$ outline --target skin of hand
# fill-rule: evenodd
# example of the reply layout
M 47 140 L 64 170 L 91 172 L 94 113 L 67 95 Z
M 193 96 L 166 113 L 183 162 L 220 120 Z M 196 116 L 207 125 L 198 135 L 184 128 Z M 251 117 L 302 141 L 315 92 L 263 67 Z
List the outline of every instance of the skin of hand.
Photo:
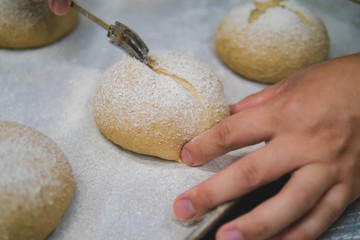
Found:
M 216 233 L 216 239 L 314 239 L 324 231 L 340 216 L 350 203 L 359 198 L 360 192 L 360 53 L 330 60 L 298 71 L 282 81 L 248 97 L 236 104 L 230 106 L 231 116 L 186 144 L 181 153 L 182 159 L 188 166 L 197 166 L 205 163 L 230 151 L 261 142 L 267 142 L 264 146 L 245 156 L 205 181 L 185 192 L 176 198 L 173 208 L 176 217 L 187 222 L 204 214 L 220 204 L 239 197 L 281 177 L 286 174 L 290 174 L 290 178 L 280 192 L 251 211 L 222 226 Z
M 57 15 L 65 15 L 68 11 L 70 8 L 71 4 L 71 0 L 48 0 L 49 7 L 53 13 L 54 13 Z M 43 0 L 31 0 L 35 2 L 41 2 L 45 0 Z

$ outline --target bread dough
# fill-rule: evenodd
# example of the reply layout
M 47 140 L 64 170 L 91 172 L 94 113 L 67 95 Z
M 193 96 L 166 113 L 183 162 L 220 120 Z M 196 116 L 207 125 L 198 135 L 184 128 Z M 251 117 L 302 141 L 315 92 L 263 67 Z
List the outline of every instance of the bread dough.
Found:
M 29 127 L 17 123 L 7 122 L 0 122 L 0 239 L 43 239 L 50 234 L 59 223 L 70 202 L 73 194 L 74 184 L 72 172 L 69 164 L 63 153 L 59 149 L 53 141 L 43 134 Z
M 105 74 L 102 82 L 95 96 L 94 107 L 94 117 L 97 125 L 103 134 L 110 140 L 126 149 L 139 153 L 156 156 L 164 159 L 177 161 L 181 162 L 180 153 L 182 146 L 188 141 L 210 128 L 229 115 L 229 110 L 225 100 L 222 84 L 210 67 L 194 57 L 174 52 L 162 51 L 151 54 L 151 68 L 136 60 L 127 56 L 108 70 Z
M 72 9 L 64 16 L 57 16 L 50 11 L 47 1 L 39 2 L 35 2 L 31 0 L 0 0 L 0 47 L 17 49 L 34 48 L 44 46 L 50 44 L 66 35 L 74 29 L 77 23 L 77 13 Z
M 269 0 L 256 0 L 253 2 L 247 3 L 232 10 L 223 18 L 218 27 L 215 39 L 216 50 L 219 56 L 225 64 L 229 66 L 232 70 L 246 78 L 266 83 L 274 83 L 286 77 L 297 70 L 324 60 L 327 58 L 329 50 L 329 39 L 327 31 L 322 21 L 313 14 L 307 9 L 298 5 L 295 1 Z

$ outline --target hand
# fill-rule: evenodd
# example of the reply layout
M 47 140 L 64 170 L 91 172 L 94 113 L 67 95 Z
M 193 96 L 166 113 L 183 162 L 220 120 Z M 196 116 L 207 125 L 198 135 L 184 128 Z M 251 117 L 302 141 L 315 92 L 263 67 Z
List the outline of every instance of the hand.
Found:
M 196 186 L 177 197 L 174 204 L 174 213 L 179 219 L 188 221 L 200 216 L 222 203 L 239 197 L 289 173 L 290 179 L 279 193 L 264 202 L 248 213 L 222 226 L 216 234 L 217 239 L 314 239 L 324 231 L 339 217 L 349 204 L 360 197 L 360 67 L 360 53 L 321 63 L 299 71 L 280 82 L 257 93 L 230 107 L 232 115 L 214 127 L 191 141 L 184 146 L 181 155 L 184 162 L 191 166 L 200 165 L 233 150 L 265 141 L 266 145 L 247 155 L 202 183 Z
M 49 7 L 53 13 L 54 12 L 57 15 L 65 15 L 68 11 L 70 8 L 71 4 L 71 0 L 48 0 L 49 6 Z M 45 0 L 43 0 L 31 0 L 35 2 L 41 2 Z

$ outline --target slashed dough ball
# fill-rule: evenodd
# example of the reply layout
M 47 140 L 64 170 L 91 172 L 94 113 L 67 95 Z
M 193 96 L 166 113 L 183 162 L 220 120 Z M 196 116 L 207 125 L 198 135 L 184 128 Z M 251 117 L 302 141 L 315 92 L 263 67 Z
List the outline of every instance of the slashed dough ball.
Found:
M 297 70 L 324 60 L 327 58 L 329 50 L 329 39 L 327 31 L 322 21 L 313 14 L 307 9 L 299 5 L 294 1 L 272 0 L 256 0 L 253 2 L 247 3 L 232 10 L 223 18 L 218 27 L 215 38 L 215 44 L 218 55 L 224 63 L 237 73 L 249 79 L 266 83 L 274 83 L 281 80 Z
M 98 127 L 107 138 L 126 149 L 143 154 L 157 156 L 164 159 L 177 161 L 181 162 L 180 153 L 182 147 L 185 143 L 213 126 L 229 115 L 229 110 L 225 100 L 222 84 L 210 67 L 194 57 L 174 52 L 161 51 L 151 54 L 151 68 L 132 58 L 126 56 L 118 63 L 108 69 L 96 94 L 94 104 L 94 117 Z
M 34 129 L 17 123 L 9 122 L 0 122 L 0 239 L 14 240 L 31 239 L 45 239 L 55 228 L 59 223 L 71 200 L 74 188 L 74 182 L 71 168 L 66 158 L 53 141 L 43 134 Z
M 0 47 L 6 48 L 21 49 L 41 47 L 52 43 L 70 33 L 75 27 L 77 23 L 77 13 L 72 9 L 64 16 L 57 16 L 50 11 L 47 1 L 39 2 L 34 2 L 31 0 L 0 0 Z

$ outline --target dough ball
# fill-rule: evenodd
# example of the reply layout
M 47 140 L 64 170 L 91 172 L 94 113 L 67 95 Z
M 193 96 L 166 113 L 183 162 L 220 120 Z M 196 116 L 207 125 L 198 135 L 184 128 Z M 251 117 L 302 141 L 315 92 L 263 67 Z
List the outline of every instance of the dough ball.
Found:
M 256 0 L 253 2 L 247 3 L 232 10 L 223 18 L 218 27 L 215 39 L 215 44 L 218 55 L 224 63 L 237 73 L 249 79 L 266 83 L 274 83 L 279 81 L 301 68 L 317 63 L 326 59 L 329 51 L 329 39 L 327 31 L 322 21 L 305 8 L 298 5 L 295 1 L 273 0 Z
M 39 2 L 34 2 L 31 0 L 0 0 L 0 47 L 6 48 L 21 49 L 41 47 L 52 43 L 66 35 L 74 29 L 77 23 L 77 13 L 72 9 L 64 16 L 57 16 L 50 11 L 47 1 Z
M 107 138 L 126 149 L 143 154 L 157 156 L 164 159 L 177 161 L 181 162 L 180 153 L 182 147 L 185 143 L 213 126 L 229 115 L 229 110 L 225 100 L 222 84 L 212 69 L 194 57 L 174 52 L 161 51 L 152 54 L 150 64 L 151 68 L 136 60 L 127 56 L 108 70 L 95 96 L 94 107 L 94 117 L 98 127 Z
M 0 239 L 18 240 L 25 239 L 45 239 L 54 229 L 59 223 L 69 204 L 73 194 L 74 186 L 72 171 L 68 162 L 64 155 L 52 140 L 38 131 L 26 126 L 10 122 L 0 122 Z

